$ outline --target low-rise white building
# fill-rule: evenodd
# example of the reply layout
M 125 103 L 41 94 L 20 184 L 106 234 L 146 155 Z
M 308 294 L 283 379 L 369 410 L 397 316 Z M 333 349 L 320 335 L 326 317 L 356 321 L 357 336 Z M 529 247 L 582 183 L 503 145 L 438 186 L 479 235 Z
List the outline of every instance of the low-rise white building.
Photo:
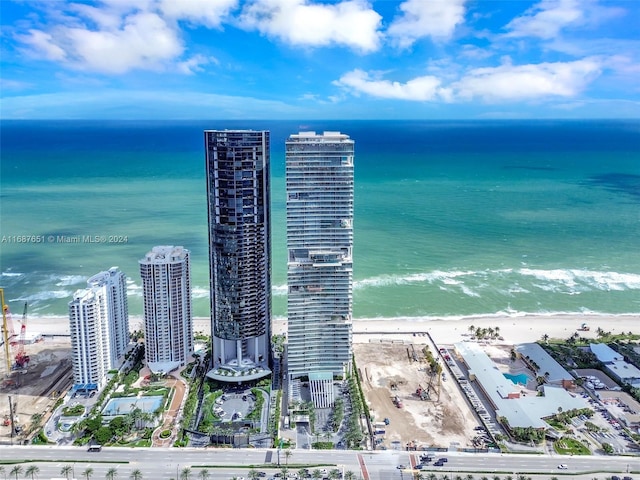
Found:
M 456 352 L 461 356 L 468 369 L 470 381 L 475 381 L 490 401 L 495 411 L 496 418 L 504 417 L 511 428 L 518 427 L 526 428 L 545 429 L 550 427 L 543 419 L 563 411 L 586 408 L 587 404 L 581 396 L 573 394 L 560 387 L 546 386 L 542 387 L 544 396 L 530 395 L 523 395 L 521 389 L 504 375 L 478 344 L 471 342 L 460 342 L 455 345 Z

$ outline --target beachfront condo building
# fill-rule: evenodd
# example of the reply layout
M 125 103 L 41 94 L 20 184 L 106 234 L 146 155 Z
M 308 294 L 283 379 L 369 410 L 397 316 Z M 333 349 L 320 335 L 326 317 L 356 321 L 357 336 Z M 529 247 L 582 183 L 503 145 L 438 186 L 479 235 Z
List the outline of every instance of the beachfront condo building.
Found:
M 211 305 L 212 367 L 206 376 L 219 381 L 238 383 L 261 378 L 270 375 L 271 290 L 271 255 L 269 185 L 270 135 L 268 131 L 239 130 L 208 130 L 204 132 L 205 145 L 209 238 Z
M 190 266 L 190 251 L 180 246 L 156 246 L 139 261 L 143 292 L 143 306 L 145 349 L 146 362 L 153 373 L 166 373 L 185 365 L 193 351 L 193 327 L 191 301 Z
M 308 381 L 312 400 L 317 409 L 334 405 L 333 380 L 350 372 L 352 362 L 352 267 L 354 188 L 354 141 L 347 135 L 336 132 L 302 132 L 290 136 L 286 142 L 286 191 L 288 314 L 288 331 L 287 362 L 290 399 L 294 399 L 301 380 Z
M 93 390 L 101 388 L 106 383 L 106 376 L 109 370 L 118 368 L 129 343 L 129 331 L 128 308 L 126 289 L 126 277 L 116 266 L 107 271 L 101 272 L 91 277 L 87 282 L 87 288 L 76 291 L 69 305 L 70 337 L 71 341 L 74 382 L 74 390 Z

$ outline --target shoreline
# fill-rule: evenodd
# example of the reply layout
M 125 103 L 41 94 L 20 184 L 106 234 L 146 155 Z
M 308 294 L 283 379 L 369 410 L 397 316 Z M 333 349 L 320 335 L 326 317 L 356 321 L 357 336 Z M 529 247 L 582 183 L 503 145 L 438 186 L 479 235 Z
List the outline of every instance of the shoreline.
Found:
M 393 335 L 398 338 L 409 339 L 414 337 L 414 333 L 429 333 L 435 341 L 444 344 L 451 344 L 469 337 L 469 327 L 498 329 L 503 340 L 498 340 L 499 343 L 519 343 L 534 342 L 541 339 L 545 334 L 552 338 L 567 338 L 572 335 L 585 323 L 590 327 L 590 331 L 579 331 L 580 336 L 597 339 L 597 328 L 615 333 L 628 332 L 640 333 L 640 314 L 612 314 L 568 313 L 546 314 L 491 315 L 462 317 L 421 317 L 357 318 L 353 320 L 354 343 L 363 343 L 374 341 L 382 335 Z M 27 333 L 40 333 L 44 335 L 69 335 L 68 317 L 51 315 L 53 316 L 33 316 L 28 319 Z M 194 332 L 210 333 L 210 319 L 206 317 L 194 317 Z M 274 317 L 272 321 L 272 334 L 286 334 L 287 322 L 285 317 Z M 143 321 L 142 316 L 129 316 L 130 331 L 142 329 Z M 20 322 L 14 321 L 14 330 Z

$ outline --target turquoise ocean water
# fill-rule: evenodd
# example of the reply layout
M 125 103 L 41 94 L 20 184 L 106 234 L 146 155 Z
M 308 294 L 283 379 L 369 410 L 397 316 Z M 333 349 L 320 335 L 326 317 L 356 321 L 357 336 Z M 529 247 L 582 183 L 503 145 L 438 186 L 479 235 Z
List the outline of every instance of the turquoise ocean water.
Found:
M 304 130 L 340 130 L 356 140 L 354 311 L 355 318 L 414 316 L 442 317 L 555 312 L 640 313 L 640 122 L 636 121 L 460 121 L 337 121 L 61 122 L 3 121 L 1 125 L 1 165 L 0 280 L 12 312 L 20 314 L 26 301 L 32 315 L 66 315 L 70 296 L 92 275 L 116 264 L 129 276 L 130 314 L 142 314 L 138 260 L 155 244 L 180 244 L 191 250 L 194 312 L 198 316 L 209 315 L 206 212 L 203 141 L 203 129 L 247 128 L 271 130 L 273 273 L 274 316 L 286 316 L 284 141 L 289 134 Z M 59 237 L 80 238 L 79 243 L 61 243 Z M 96 237 L 99 243 L 88 243 L 83 237 Z

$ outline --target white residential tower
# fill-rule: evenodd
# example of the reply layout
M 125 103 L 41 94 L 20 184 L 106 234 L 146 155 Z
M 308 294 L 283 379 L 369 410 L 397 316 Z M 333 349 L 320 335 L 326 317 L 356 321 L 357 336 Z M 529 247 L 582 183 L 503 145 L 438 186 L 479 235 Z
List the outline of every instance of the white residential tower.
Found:
M 180 246 L 156 246 L 139 261 L 143 290 L 143 307 L 146 362 L 153 373 L 166 373 L 186 364 L 193 351 L 193 328 L 191 306 L 190 261 L 189 251 Z
M 83 389 L 87 390 L 98 389 L 104 385 L 108 371 L 117 368 L 129 342 L 128 306 L 126 292 L 126 277 L 116 266 L 107 271 L 98 273 L 88 280 L 88 288 L 76 291 L 69 306 L 70 331 L 74 380 L 74 387 L 79 390 Z
M 352 362 L 352 269 L 354 178 L 354 141 L 347 135 L 336 132 L 303 132 L 290 136 L 286 143 L 287 242 L 288 258 L 288 349 L 287 358 L 290 393 L 294 390 L 296 379 L 308 379 L 315 407 L 323 408 L 333 405 L 333 379 L 350 371 Z

